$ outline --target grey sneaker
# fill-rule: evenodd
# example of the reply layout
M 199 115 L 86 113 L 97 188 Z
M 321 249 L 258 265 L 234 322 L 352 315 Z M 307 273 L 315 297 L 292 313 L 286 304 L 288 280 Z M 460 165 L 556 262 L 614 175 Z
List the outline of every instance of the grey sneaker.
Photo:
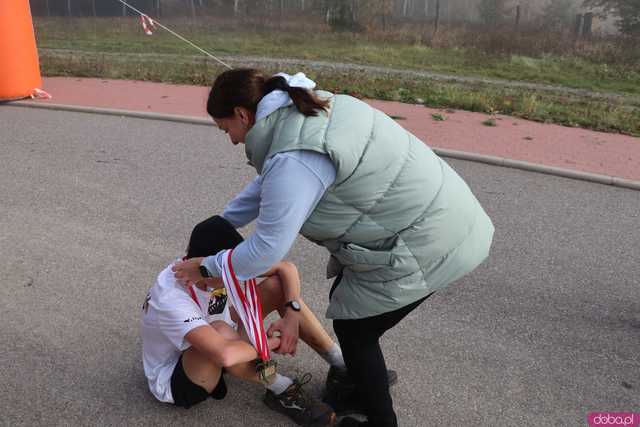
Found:
M 306 373 L 299 379 L 295 379 L 293 384 L 286 389 L 283 393 L 277 395 L 271 391 L 267 389 L 264 399 L 264 403 L 271 409 L 287 416 L 299 425 L 303 426 L 314 427 L 332 426 L 335 424 L 336 414 L 330 406 L 310 396 L 302 387 L 311 380 L 311 374 Z

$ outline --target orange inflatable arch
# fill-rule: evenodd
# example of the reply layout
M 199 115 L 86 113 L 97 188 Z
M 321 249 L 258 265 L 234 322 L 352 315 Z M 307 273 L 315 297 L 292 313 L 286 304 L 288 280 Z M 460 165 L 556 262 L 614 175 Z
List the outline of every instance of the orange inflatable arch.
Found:
M 30 8 L 28 0 L 0 0 L 0 100 L 7 100 L 24 98 L 32 95 L 36 89 L 41 87 L 42 83 Z

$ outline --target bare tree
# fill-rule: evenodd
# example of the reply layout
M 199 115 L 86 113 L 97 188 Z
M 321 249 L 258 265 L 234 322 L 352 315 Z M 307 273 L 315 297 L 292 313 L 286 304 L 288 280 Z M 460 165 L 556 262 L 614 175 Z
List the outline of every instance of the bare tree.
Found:
M 389 0 L 382 0 L 382 17 L 383 31 L 386 31 L 387 27 L 387 21 L 389 17 L 393 10 L 393 2 Z
M 572 1 L 570 0 L 556 0 L 547 4 L 542 11 L 541 19 L 543 20 L 542 28 L 545 30 L 562 31 L 565 29 L 570 27 L 577 11 Z
M 597 14 L 601 17 L 605 17 L 611 15 L 615 16 L 619 19 L 616 24 L 618 28 L 622 33 L 631 35 L 636 34 L 640 34 L 640 2 L 637 0 L 584 0 L 583 5 L 601 11 Z
M 507 0 L 480 0 L 478 7 L 478 12 L 483 23 L 488 26 L 494 27 L 504 22 L 508 16 Z

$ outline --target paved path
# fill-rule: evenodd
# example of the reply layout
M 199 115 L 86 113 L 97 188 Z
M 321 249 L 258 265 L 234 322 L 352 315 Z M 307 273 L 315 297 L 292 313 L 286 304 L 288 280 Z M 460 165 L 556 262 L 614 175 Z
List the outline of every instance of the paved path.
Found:
M 368 103 L 397 118 L 402 125 L 432 146 L 512 159 L 640 181 L 640 138 L 534 122 L 507 116 L 497 116 L 497 127 L 488 127 L 481 124 L 489 117 L 484 114 L 461 111 L 450 112 L 436 110 L 417 105 L 372 100 Z M 163 113 L 201 117 L 206 117 L 205 107 L 208 88 L 195 86 L 171 85 L 147 82 L 76 78 L 44 78 L 44 88 L 54 96 L 52 100 L 43 102 Z M 431 113 L 440 113 L 447 118 L 443 121 L 436 121 L 432 118 Z
M 186 411 L 155 402 L 146 389 L 141 366 L 138 318 L 143 298 L 158 271 L 183 251 L 192 225 L 217 211 L 253 176 L 241 150 L 233 148 L 222 133 L 209 127 L 128 118 L 2 106 L 0 110 L 0 201 L 0 312 L 3 318 L 0 339 L 0 411 L 2 424 L 11 426 L 118 425 L 289 426 L 286 419 L 267 410 L 260 401 L 261 389 L 230 380 L 230 394 L 224 404 L 212 401 Z M 382 340 L 390 366 L 399 371 L 400 380 L 393 392 L 401 426 L 510 426 L 585 425 L 587 411 L 637 411 L 640 407 L 640 333 L 639 192 L 551 176 L 455 160 L 451 163 L 469 183 L 497 225 L 492 255 L 477 271 L 437 294 Z M 303 297 L 322 318 L 330 282 L 323 278 L 325 251 L 300 239 L 289 254 L 303 276 Z M 280 360 L 285 374 L 311 371 L 313 393 L 318 393 L 327 368 L 320 359 L 303 347 L 298 358 Z

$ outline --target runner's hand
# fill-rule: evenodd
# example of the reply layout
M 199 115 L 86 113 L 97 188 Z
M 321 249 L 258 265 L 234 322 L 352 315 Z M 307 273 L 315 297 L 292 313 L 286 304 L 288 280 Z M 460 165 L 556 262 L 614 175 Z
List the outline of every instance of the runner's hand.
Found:
M 268 337 L 267 340 L 268 346 L 270 350 L 274 350 L 278 348 L 280 346 L 280 342 L 281 342 L 279 337 Z
M 203 279 L 202 275 L 200 273 L 199 267 L 203 259 L 201 256 L 197 258 L 193 258 L 183 261 L 176 263 L 172 268 L 172 270 L 175 274 L 175 278 L 183 285 L 188 286 L 193 283 L 197 282 Z
M 299 336 L 299 322 L 298 313 L 292 313 L 288 311 L 284 318 L 278 320 L 271 324 L 267 332 L 268 337 L 273 337 L 274 333 L 278 332 L 280 339 L 280 345 L 274 349 L 275 352 L 281 354 L 288 354 L 295 356 L 297 348 L 297 344 Z

